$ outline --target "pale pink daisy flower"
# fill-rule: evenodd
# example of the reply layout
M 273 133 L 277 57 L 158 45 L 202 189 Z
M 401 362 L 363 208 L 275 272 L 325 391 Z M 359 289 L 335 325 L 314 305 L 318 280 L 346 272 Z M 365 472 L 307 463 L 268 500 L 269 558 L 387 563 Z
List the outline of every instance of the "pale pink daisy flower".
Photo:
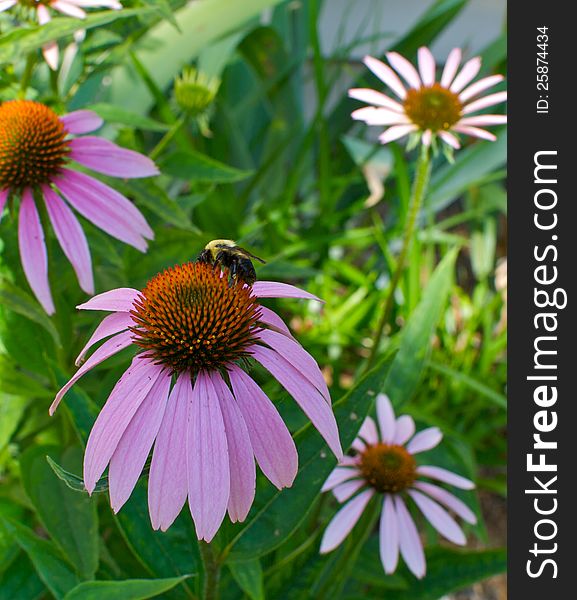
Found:
M 463 134 L 494 141 L 496 136 L 480 127 L 504 124 L 507 119 L 505 115 L 495 114 L 472 115 L 481 110 L 506 101 L 508 95 L 505 91 L 479 97 L 481 93 L 504 80 L 502 75 L 492 75 L 471 83 L 481 69 L 481 57 L 474 57 L 467 61 L 459 71 L 462 53 L 459 48 L 453 49 L 448 56 L 439 82 L 436 81 L 436 65 L 434 57 L 428 48 L 422 46 L 418 51 L 418 70 L 404 57 L 394 52 L 386 53 L 390 66 L 371 56 L 366 56 L 363 63 L 391 89 L 396 99 L 372 89 L 362 88 L 349 89 L 349 96 L 372 105 L 354 111 L 351 116 L 370 125 L 389 126 L 379 137 L 380 142 L 385 144 L 411 134 L 418 135 L 425 146 L 429 146 L 436 136 L 452 148 L 459 149 L 460 143 L 457 134 Z M 400 80 L 399 75 L 404 79 L 406 85 Z
M 338 458 L 343 456 L 329 392 L 316 361 L 300 345 L 277 314 L 260 304 L 261 298 L 284 297 L 319 299 L 293 286 L 275 282 L 259 281 L 250 286 L 229 282 L 228 274 L 200 261 L 172 267 L 152 278 L 142 291 L 126 288 L 116 289 L 96 296 L 77 308 L 110 311 L 98 327 L 76 361 L 82 367 L 60 391 L 50 409 L 52 415 L 64 395 L 81 376 L 106 359 L 132 344 L 141 350 L 115 386 L 90 432 L 84 459 L 84 485 L 90 494 L 107 466 L 111 507 L 116 513 L 130 497 L 154 443 L 148 485 L 149 512 L 153 528 L 165 531 L 174 521 L 187 499 L 199 539 L 212 540 L 227 512 L 233 522 L 245 520 L 255 496 L 255 458 L 266 477 L 279 489 L 292 485 L 298 469 L 298 456 L 292 437 L 273 403 L 244 369 L 252 358 L 272 374 L 300 406 Z M 95 342 L 108 338 L 82 365 L 85 353 Z
M 18 231 L 20 255 L 24 272 L 32 290 L 48 315 L 56 312 L 49 285 L 47 254 L 43 231 L 36 203 L 42 198 L 49 219 L 62 249 L 75 271 L 81 288 L 88 294 L 94 294 L 94 286 L 90 253 L 85 235 L 70 206 L 92 223 L 110 235 L 144 252 L 147 248 L 147 239 L 153 239 L 153 232 L 139 210 L 126 198 L 115 190 L 87 174 L 67 168 L 72 161 L 91 170 L 114 177 L 127 178 L 138 178 L 158 175 L 158 170 L 152 160 L 134 151 L 122 148 L 107 140 L 93 136 L 73 137 L 97 130 L 104 123 L 96 113 L 86 110 L 79 110 L 60 117 L 51 109 L 43 104 L 28 100 L 12 100 L 0 104 L 0 214 L 9 199 L 19 197 Z
M 95 8 L 97 7 L 118 10 L 122 8 L 121 3 L 115 0 L 4 0 L 0 0 L 0 12 L 5 11 L 19 4 L 27 8 L 33 7 L 36 11 L 37 19 L 40 25 L 44 25 L 52 20 L 49 8 L 57 11 L 66 16 L 81 19 L 87 18 L 84 8 Z M 59 57 L 59 49 L 56 41 L 52 41 L 44 45 L 42 51 L 47 64 L 53 70 L 58 69 Z
M 379 528 L 381 561 L 387 574 L 393 573 L 398 565 L 399 551 L 408 567 L 416 577 L 422 578 L 426 571 L 424 549 L 416 527 L 405 502 L 410 498 L 436 530 L 451 542 L 463 546 L 466 542 L 465 534 L 446 509 L 450 510 L 470 524 L 476 523 L 476 516 L 461 500 L 444 489 L 426 480 L 432 479 L 466 490 L 474 488 L 473 482 L 448 470 L 435 466 L 417 465 L 414 455 L 434 448 L 442 440 L 442 434 L 436 426 L 415 434 L 415 424 L 411 416 L 403 415 L 396 419 L 391 403 L 384 394 L 377 396 L 377 417 L 379 429 L 372 418 L 367 417 L 352 446 L 356 452 L 355 456 L 345 456 L 330 475 L 322 488 L 325 492 L 331 490 L 339 502 L 347 502 L 332 519 L 323 535 L 320 552 L 327 553 L 338 547 L 350 532 L 373 496 L 381 493 L 383 502 Z

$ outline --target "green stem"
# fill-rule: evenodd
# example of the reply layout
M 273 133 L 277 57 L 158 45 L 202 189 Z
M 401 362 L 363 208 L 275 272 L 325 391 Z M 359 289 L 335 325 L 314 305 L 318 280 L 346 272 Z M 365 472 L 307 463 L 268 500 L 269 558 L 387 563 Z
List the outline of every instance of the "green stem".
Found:
M 20 92 L 19 94 L 21 98 L 24 98 L 30 82 L 36 61 L 36 57 L 35 53 L 29 53 L 26 60 L 26 63 L 21 82 L 20 87 Z
M 215 556 L 213 549 L 210 544 L 200 540 L 199 544 L 199 548 L 204 567 L 204 583 L 202 596 L 203 600 L 218 600 L 218 587 L 220 575 L 220 566 Z
M 178 132 L 186 120 L 184 118 L 180 118 L 180 119 L 176 121 L 161 139 L 151 152 L 149 156 L 153 161 L 157 158 Z
M 407 256 L 412 242 L 417 216 L 420 211 L 428 184 L 430 172 L 430 159 L 428 147 L 423 144 L 417 165 L 414 184 L 411 197 L 409 203 L 406 227 L 404 233 L 402 247 L 391 282 L 385 304 L 374 337 L 370 355 L 366 366 L 366 370 L 372 367 L 377 356 L 380 343 L 386 325 L 389 320 L 394 301 L 394 296 L 404 269 Z

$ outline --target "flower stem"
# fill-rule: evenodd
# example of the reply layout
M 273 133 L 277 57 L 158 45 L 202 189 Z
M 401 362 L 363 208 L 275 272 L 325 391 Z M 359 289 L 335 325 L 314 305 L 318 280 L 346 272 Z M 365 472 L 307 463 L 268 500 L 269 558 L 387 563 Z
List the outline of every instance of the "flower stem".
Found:
M 29 53 L 26 59 L 26 62 L 20 85 L 20 91 L 19 95 L 21 98 L 25 98 L 26 94 L 32 75 L 36 61 L 35 53 Z
M 161 139 L 158 143 L 153 149 L 149 155 L 152 160 L 155 160 L 162 152 L 168 144 L 174 137 L 178 132 L 186 120 L 183 118 L 181 118 L 176 121 Z
M 401 250 L 391 282 L 386 300 L 374 337 L 370 355 L 366 365 L 366 370 L 373 366 L 385 326 L 389 320 L 394 301 L 394 296 L 405 267 L 405 262 L 412 242 L 417 216 L 421 208 L 429 180 L 430 170 L 430 164 L 429 147 L 422 145 L 416 169 L 415 179 L 408 209 L 407 222 L 405 228 Z
M 220 575 L 220 565 L 215 556 L 212 546 L 208 543 L 203 541 L 199 541 L 199 548 L 204 567 L 204 581 L 202 597 L 203 600 L 218 600 L 218 587 Z

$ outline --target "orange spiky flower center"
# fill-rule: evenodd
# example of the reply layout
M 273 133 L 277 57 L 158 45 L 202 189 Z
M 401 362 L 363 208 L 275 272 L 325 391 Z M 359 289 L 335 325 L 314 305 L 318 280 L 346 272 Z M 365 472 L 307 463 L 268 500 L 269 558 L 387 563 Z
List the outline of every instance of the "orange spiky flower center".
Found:
M 131 329 L 135 336 L 135 343 L 143 349 L 146 356 L 178 373 L 188 370 L 195 373 L 201 370 L 222 370 L 228 364 L 249 356 L 248 348 L 256 342 L 256 335 L 261 328 L 257 324 L 260 317 L 260 306 L 250 287 L 239 282 L 230 284 L 228 274 L 203 263 L 187 263 L 169 268 L 149 281 L 134 304 L 134 309 L 131 313 L 135 324 Z
M 43 104 L 29 100 L 12 100 L 0 104 L 0 189 L 14 188 L 19 189 L 51 182 L 65 163 L 65 158 L 69 151 L 69 143 L 66 139 L 67 133 L 64 125 L 53 110 Z
M 396 493 L 411 487 L 417 477 L 415 459 L 403 446 L 378 443 L 373 445 L 368 445 L 365 450 L 361 453 L 360 468 L 362 475 L 371 486 L 381 493 Z
M 463 107 L 457 94 L 435 82 L 432 86 L 408 89 L 404 104 L 404 111 L 414 124 L 424 131 L 429 130 L 435 132 L 448 130 L 460 120 Z

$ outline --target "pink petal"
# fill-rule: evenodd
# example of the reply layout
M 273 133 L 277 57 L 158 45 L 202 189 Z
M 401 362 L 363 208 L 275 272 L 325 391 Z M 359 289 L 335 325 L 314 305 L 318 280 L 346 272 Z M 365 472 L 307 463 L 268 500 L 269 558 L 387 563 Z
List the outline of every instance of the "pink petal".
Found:
M 66 392 L 87 372 L 111 356 L 126 348 L 132 344 L 132 333 L 128 331 L 119 334 L 106 341 L 92 354 L 73 376 L 61 389 L 58 393 L 49 409 L 49 414 L 52 416 Z
M 86 17 L 86 12 L 71 3 L 68 3 L 63 0 L 51 0 L 50 6 L 63 14 L 70 16 L 74 18 L 83 19 Z
M 284 358 L 272 350 L 255 345 L 249 349 L 254 358 L 259 362 L 280 382 L 299 405 L 325 440 L 339 460 L 343 455 L 336 421 L 330 406 L 314 386 L 296 369 Z
M 421 77 L 424 86 L 432 86 L 435 81 L 435 76 L 436 66 L 434 57 L 427 47 L 421 47 L 418 51 L 418 64 Z
M 295 341 L 282 334 L 269 330 L 262 330 L 256 336 L 263 341 L 274 350 L 284 357 L 289 362 L 317 388 L 330 405 L 331 399 L 329 390 L 318 365 L 314 358 L 299 344 Z
M 120 440 L 139 407 L 162 373 L 163 368 L 137 356 L 133 360 L 129 368 L 118 381 L 92 427 L 85 451 L 84 462 L 84 481 L 85 487 L 90 494 L 104 471 L 117 447 Z
M 390 574 L 394 572 L 398 564 L 399 550 L 399 539 L 398 522 L 393 500 L 393 497 L 389 494 L 385 494 L 380 522 L 379 535 L 379 544 L 381 561 L 386 574 Z
M 110 460 L 109 473 L 109 490 L 110 500 L 113 511 L 117 513 L 130 496 L 142 471 L 160 427 L 165 410 L 171 383 L 171 374 L 165 370 L 158 378 L 138 408 L 124 432 Z
M 335 487 L 332 491 L 335 497 L 340 504 L 346 501 L 350 498 L 359 490 L 365 485 L 365 481 L 361 479 L 357 479 L 355 480 L 347 481 Z
M 418 474 L 435 479 L 462 489 L 469 490 L 475 487 L 474 483 L 470 480 L 456 474 L 443 468 L 435 466 L 420 466 L 416 469 Z
M 423 513 L 427 519 L 440 534 L 450 541 L 458 545 L 466 545 L 466 540 L 465 534 L 453 518 L 438 504 L 426 496 L 415 490 L 409 490 L 409 494 Z
M 418 579 L 422 578 L 425 574 L 426 570 L 426 566 L 422 543 L 419 537 L 415 524 L 406 507 L 401 497 L 397 495 L 394 497 L 395 509 L 397 517 L 400 550 L 404 560 L 411 571 Z
M 349 97 L 374 105 L 383 107 L 401 114 L 404 114 L 404 109 L 402 105 L 380 92 L 367 88 L 355 88 L 347 90 Z
M 0 12 L 2 12 L 14 6 L 17 2 L 17 0 L 1 0 L 0 3 Z
M 48 278 L 48 271 L 47 254 L 43 231 L 31 190 L 27 187 L 23 193 L 19 211 L 18 236 L 21 261 L 25 275 L 33 292 L 48 315 L 54 314 L 55 310 L 50 290 Z
M 402 415 L 396 420 L 395 427 L 395 433 L 393 438 L 392 443 L 396 445 L 404 445 L 413 435 L 415 431 L 415 424 L 413 418 L 408 415 Z
M 503 81 L 504 77 L 501 75 L 495 75 L 486 77 L 479 80 L 472 84 L 461 92 L 459 95 L 459 100 L 464 103 L 471 98 L 477 95 L 483 91 Z
M 47 211 L 53 228 L 63 251 L 75 270 L 81 289 L 90 295 L 94 294 L 94 285 L 90 252 L 86 238 L 80 224 L 72 212 L 64 202 L 49 186 L 45 185 L 42 190 Z
M 87 7 L 102 7 L 114 9 L 121 9 L 123 5 L 115 0 L 66 0 L 69 4 L 73 4 L 78 6 Z
M 339 466 L 352 466 L 357 467 L 359 463 L 359 457 L 357 456 L 350 456 L 346 455 L 342 457 L 342 458 L 339 462 Z
M 71 151 L 69 157 L 73 160 L 92 170 L 114 177 L 131 178 L 139 178 L 159 175 L 158 169 L 152 160 L 137 152 L 120 147 L 107 139 L 91 136 L 87 136 L 68 141 Z
M 247 427 L 242 414 L 230 390 L 218 372 L 214 372 L 209 375 L 218 396 L 226 433 L 230 468 L 230 495 L 228 503 L 228 513 L 232 522 L 241 522 L 245 520 L 254 499 L 256 484 L 256 473 L 254 456 Z
M 0 221 L 1 223 L 2 215 L 3 211 L 9 195 L 10 193 L 10 189 L 5 189 L 7 190 L 0 190 Z
M 471 511 L 467 505 L 458 498 L 449 492 L 435 485 L 421 481 L 414 482 L 414 487 L 424 492 L 454 512 L 468 523 L 472 524 L 476 524 L 477 520 L 476 515 Z
M 166 531 L 174 521 L 185 504 L 188 492 L 188 486 L 185 468 L 187 456 L 186 443 L 186 436 L 188 408 L 192 395 L 192 386 L 189 372 L 184 372 L 178 378 L 169 396 L 162 422 L 155 442 L 150 471 L 148 487 L 148 498 L 149 512 L 153 529 Z
M 356 438 L 351 445 L 351 449 L 352 448 L 358 452 L 362 452 L 366 449 L 366 445 L 360 438 Z
M 381 435 L 380 438 L 384 443 L 391 444 L 395 436 L 396 430 L 396 426 L 394 410 L 388 397 L 384 394 L 378 394 L 376 401 L 376 409 L 378 422 Z
M 442 439 L 443 435 L 439 428 L 435 427 L 431 427 L 416 434 L 409 442 L 406 447 L 406 449 L 410 454 L 414 454 L 426 451 L 431 449 L 438 445 Z
M 47 64 L 52 71 L 56 71 L 58 69 L 59 59 L 59 48 L 57 42 L 53 41 L 46 44 L 42 47 L 42 53 L 45 60 Z
M 67 132 L 75 135 L 88 133 L 100 128 L 103 124 L 103 119 L 93 111 L 87 110 L 77 110 L 60 117 L 61 122 L 63 123 Z
M 260 308 L 260 313 L 259 322 L 263 323 L 274 330 L 287 336 L 292 339 L 294 339 L 288 327 L 281 318 L 273 311 L 266 307 L 262 306 Z
M 426 147 L 430 147 L 432 139 L 432 134 L 431 130 L 426 130 L 422 135 L 421 139 L 421 143 Z
M 374 490 L 370 489 L 363 492 L 354 498 L 341 508 L 332 519 L 324 533 L 321 543 L 320 552 L 322 554 L 327 553 L 339 546 L 349 533 L 357 522 L 372 496 L 374 495 Z
M 450 146 L 454 148 L 455 149 L 459 149 L 460 145 L 459 141 L 456 136 L 446 131 L 440 131 L 438 134 L 441 139 Z
M 365 65 L 401 99 L 405 99 L 406 95 L 406 90 L 399 78 L 390 67 L 378 59 L 369 56 L 365 56 L 364 61 Z
M 229 365 L 229 377 L 235 397 L 247 427 L 254 453 L 260 467 L 264 474 L 277 488 L 290 487 L 295 479 L 298 469 L 298 454 L 293 440 L 285 424 L 277 410 L 271 401 L 255 382 L 241 369 L 233 365 Z
M 336 467 L 330 474 L 321 489 L 321 492 L 326 492 L 331 490 L 337 486 L 349 480 L 360 476 L 360 471 L 356 468 L 352 468 Z
M 481 67 L 481 59 L 478 57 L 474 57 L 465 63 L 460 72 L 451 84 L 450 90 L 458 94 L 478 73 Z
M 127 313 L 120 312 L 111 314 L 105 317 L 98 326 L 76 359 L 75 364 L 78 368 L 83 363 L 86 352 L 95 344 L 105 338 L 125 330 L 134 323 L 131 316 Z
M 507 115 L 490 115 L 486 114 L 482 115 L 474 116 L 463 118 L 459 121 L 458 126 L 479 126 L 496 125 L 505 124 L 507 121 Z
M 37 7 L 37 15 L 38 21 L 40 25 L 43 25 L 47 23 L 51 20 L 51 17 L 49 12 L 47 6 L 42 4 L 38 4 Z
M 423 85 L 417 71 L 411 63 L 406 58 L 395 52 L 390 52 L 386 54 L 388 60 L 391 65 L 406 81 L 412 88 L 419 88 Z
M 252 286 L 252 291 L 255 296 L 259 298 L 303 298 L 323 302 L 322 300 L 310 293 L 289 284 L 265 281 L 257 281 Z
M 485 97 L 479 99 L 465 106 L 463 110 L 463 114 L 469 114 L 496 104 L 507 101 L 507 92 L 505 91 L 489 95 Z
M 131 288 L 118 288 L 98 294 L 86 302 L 75 307 L 81 310 L 96 310 L 120 312 L 129 312 L 134 309 L 134 301 L 139 297 L 140 293 L 138 290 Z
M 365 122 L 369 125 L 390 125 L 401 124 L 410 122 L 407 116 L 391 110 L 383 108 L 369 107 L 364 107 L 351 112 L 351 117 L 356 120 L 361 120 Z
M 369 416 L 367 416 L 364 421 L 358 433 L 358 436 L 364 439 L 367 444 L 372 445 L 379 443 L 379 437 L 376 425 L 373 419 Z
M 417 130 L 417 125 L 396 125 L 389 128 L 378 137 L 379 141 L 384 144 L 394 141 L 407 135 L 412 132 Z
M 494 141 L 497 139 L 495 135 L 485 130 L 475 127 L 467 126 L 463 126 L 458 124 L 453 127 L 454 131 L 475 137 L 483 139 L 490 141 Z
M 460 48 L 454 48 L 449 54 L 444 67 L 442 75 L 440 84 L 442 87 L 449 88 L 455 76 L 460 63 L 462 54 Z
M 218 530 L 224 518 L 228 506 L 230 491 L 229 456 L 224 422 L 217 395 L 212 382 L 207 375 L 201 372 L 197 376 L 188 410 L 187 447 L 188 498 L 190 510 L 195 524 L 198 539 L 210 542 Z

